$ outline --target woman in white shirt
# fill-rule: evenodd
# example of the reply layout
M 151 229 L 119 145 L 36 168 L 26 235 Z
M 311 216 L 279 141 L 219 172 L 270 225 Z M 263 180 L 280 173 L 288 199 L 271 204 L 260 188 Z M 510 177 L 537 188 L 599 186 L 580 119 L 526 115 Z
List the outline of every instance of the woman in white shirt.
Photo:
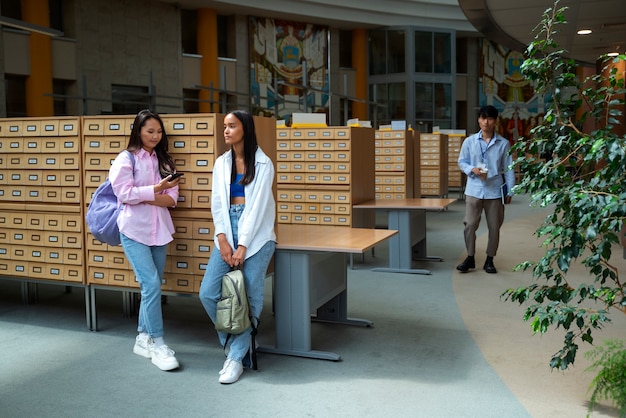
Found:
M 255 332 L 263 305 L 264 282 L 268 267 L 276 245 L 274 226 L 276 209 L 272 188 L 274 177 L 274 167 L 270 158 L 262 151 L 257 142 L 253 117 L 248 112 L 237 110 L 226 115 L 224 119 L 224 139 L 231 149 L 216 159 L 213 170 L 211 210 L 215 229 L 214 241 L 215 245 L 210 257 L 200 290 L 200 299 L 211 320 L 215 322 L 217 302 L 220 298 L 222 277 L 233 268 L 241 268 L 244 276 L 253 325 L 241 334 L 231 335 L 218 332 L 219 339 L 227 354 L 227 358 L 219 375 L 219 382 L 225 384 L 235 383 L 242 374 L 244 366 L 252 367 L 251 333 Z

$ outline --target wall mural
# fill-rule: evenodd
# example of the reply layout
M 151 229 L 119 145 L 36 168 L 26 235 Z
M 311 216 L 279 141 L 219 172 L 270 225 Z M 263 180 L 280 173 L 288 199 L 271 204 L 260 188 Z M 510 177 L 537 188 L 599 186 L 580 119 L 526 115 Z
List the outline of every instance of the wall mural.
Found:
M 291 113 L 328 113 L 329 86 L 328 79 L 328 28 L 322 26 L 264 18 L 249 17 L 250 32 L 251 82 L 252 104 L 256 114 L 284 119 L 289 123 Z
M 481 75 L 479 98 L 480 105 L 494 105 L 500 113 L 497 128 L 498 133 L 509 140 L 512 144 L 521 138 L 530 136 L 530 130 L 540 122 L 544 116 L 547 99 L 538 95 L 529 81 L 525 80 L 521 72 L 521 66 L 524 59 L 522 53 L 510 50 L 488 40 L 482 40 L 482 59 L 480 71 Z

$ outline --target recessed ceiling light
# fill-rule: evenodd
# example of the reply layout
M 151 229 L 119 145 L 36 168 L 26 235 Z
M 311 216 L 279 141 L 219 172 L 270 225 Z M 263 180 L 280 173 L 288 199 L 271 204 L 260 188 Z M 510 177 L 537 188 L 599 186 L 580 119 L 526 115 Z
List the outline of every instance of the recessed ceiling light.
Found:
M 592 33 L 592 30 L 588 29 L 582 29 L 577 31 L 577 34 L 582 35 L 587 35 Z

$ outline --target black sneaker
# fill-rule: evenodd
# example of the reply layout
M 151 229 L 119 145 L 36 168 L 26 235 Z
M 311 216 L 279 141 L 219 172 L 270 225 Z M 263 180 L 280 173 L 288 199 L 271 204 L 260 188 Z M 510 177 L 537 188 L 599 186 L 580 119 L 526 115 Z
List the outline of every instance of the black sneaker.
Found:
M 476 268 L 475 267 L 475 260 L 473 256 L 468 256 L 463 262 L 456 267 L 457 270 L 462 272 L 466 272 L 470 269 Z

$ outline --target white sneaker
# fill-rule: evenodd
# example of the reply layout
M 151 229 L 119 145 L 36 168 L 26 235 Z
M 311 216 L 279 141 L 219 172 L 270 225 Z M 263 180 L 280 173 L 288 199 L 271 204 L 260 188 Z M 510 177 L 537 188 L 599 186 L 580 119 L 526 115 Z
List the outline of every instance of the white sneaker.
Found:
M 168 347 L 168 346 L 164 344 L 157 348 L 154 347 L 154 343 L 150 344 L 151 360 L 153 364 L 163 371 L 167 371 L 175 369 L 179 367 L 179 364 L 177 360 L 174 355 L 176 353 Z
M 225 371 L 227 367 L 231 360 L 227 358 L 224 363 L 222 368 L 219 372 L 220 377 Z
M 224 367 L 220 373 L 219 382 L 223 384 L 230 384 L 236 382 L 239 378 L 243 372 L 243 366 L 241 362 L 231 359 L 227 359 L 224 365 Z
M 146 334 L 139 334 L 136 338 L 135 344 L 133 348 L 134 353 L 143 357 L 149 359 L 151 358 L 151 354 L 150 345 L 152 343 L 152 339 Z

